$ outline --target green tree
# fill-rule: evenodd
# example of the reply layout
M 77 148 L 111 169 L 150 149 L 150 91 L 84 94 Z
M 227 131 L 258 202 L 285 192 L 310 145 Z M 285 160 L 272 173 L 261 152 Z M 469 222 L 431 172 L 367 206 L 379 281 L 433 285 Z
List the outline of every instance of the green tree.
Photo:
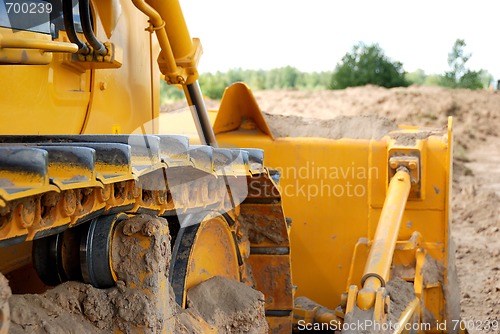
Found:
M 292 88 L 296 88 L 297 84 L 297 82 L 300 76 L 300 72 L 295 68 L 290 66 L 286 66 L 286 67 L 280 69 L 280 88 L 290 89 Z
M 471 57 L 472 53 L 466 53 L 465 50 L 466 42 L 462 39 L 457 39 L 455 42 L 451 51 L 448 55 L 448 64 L 450 68 L 442 77 L 440 83 L 442 86 L 454 88 L 461 88 L 476 89 L 483 88 L 483 84 L 482 80 L 484 77 L 484 70 L 474 71 L 467 68 L 466 64 Z
M 480 80 L 483 85 L 484 88 L 488 88 L 492 85 L 494 84 L 494 78 L 492 74 L 485 70 L 483 70 L 480 76 Z
M 441 81 L 441 75 L 437 74 L 433 74 L 426 76 L 426 77 L 423 85 L 428 86 L 439 86 Z
M 360 86 L 368 84 L 372 84 L 390 88 L 390 87 L 407 86 L 409 85 L 405 78 L 405 72 L 401 63 L 390 59 L 384 54 L 384 52 L 378 44 L 366 45 L 361 42 L 351 48 L 353 49 L 346 54 L 338 65 L 332 77 L 331 88 L 336 89 L 343 89 L 347 87 Z
M 229 85 L 226 74 L 218 71 L 214 74 L 210 73 L 204 73 L 200 75 L 199 79 L 199 83 L 203 93 L 205 95 L 212 99 L 219 99 L 221 98 L 226 87 Z
M 405 77 L 406 79 L 409 83 L 419 85 L 424 85 L 427 75 L 426 75 L 424 70 L 420 69 L 418 69 L 413 72 L 407 73 L 406 72 Z
M 184 98 L 184 94 L 182 89 L 180 86 L 176 85 L 168 85 L 164 80 L 160 80 L 160 100 L 161 104 L 168 103 L 173 102 L 171 101 L 179 100 Z

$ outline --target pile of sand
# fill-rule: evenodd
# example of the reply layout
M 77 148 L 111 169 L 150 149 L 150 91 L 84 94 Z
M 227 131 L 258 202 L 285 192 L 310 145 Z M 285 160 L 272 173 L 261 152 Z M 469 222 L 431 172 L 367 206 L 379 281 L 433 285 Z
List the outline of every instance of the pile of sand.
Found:
M 438 127 L 445 126 L 447 117 L 453 115 L 455 123 L 455 138 L 458 143 L 465 148 L 472 148 L 486 141 L 487 138 L 498 135 L 498 125 L 500 121 L 500 92 L 481 90 L 473 91 L 462 89 L 452 90 L 440 87 L 422 87 L 414 86 L 407 88 L 396 88 L 390 89 L 374 86 L 366 86 L 334 91 L 258 91 L 254 93 L 255 97 L 261 108 L 264 112 L 275 115 L 297 116 L 320 119 L 331 119 L 341 116 L 363 116 L 382 117 L 399 124 L 416 125 L 430 127 Z
M 243 284 L 236 284 L 232 280 L 222 277 L 214 277 L 190 289 L 187 296 L 188 300 L 188 307 L 196 309 L 208 323 L 218 328 L 225 333 L 247 333 L 251 334 L 266 333 L 268 330 L 268 325 L 265 318 L 261 315 L 264 314 L 264 295 L 260 292 L 253 289 Z
M 276 115 L 268 113 L 264 113 L 268 126 L 275 137 L 315 137 L 337 139 L 343 138 L 362 139 L 380 139 L 390 131 L 397 129 L 396 123 L 384 117 L 379 117 L 375 115 L 347 116 L 340 116 L 330 119 L 323 119 L 309 118 L 297 116 Z
M 264 303 L 262 294 L 239 282 L 217 277 L 201 284 L 189 290 L 190 304 L 188 310 L 183 310 L 176 304 L 173 291 L 168 281 L 168 271 L 170 264 L 170 237 L 168 233 L 168 222 L 164 219 L 141 215 L 123 221 L 117 228 L 117 236 L 113 244 L 113 265 L 118 278 L 117 286 L 109 289 L 98 289 L 86 284 L 75 282 L 64 283 L 40 295 L 14 295 L 10 298 L 11 314 L 10 333 L 109 333 L 117 330 L 126 333 L 133 332 L 134 328 L 144 332 L 209 333 L 217 331 L 221 333 L 262 333 L 268 329 L 264 313 Z M 1 289 L 0 299 L 4 296 L 6 289 Z M 4 282 L 0 276 L 0 285 Z

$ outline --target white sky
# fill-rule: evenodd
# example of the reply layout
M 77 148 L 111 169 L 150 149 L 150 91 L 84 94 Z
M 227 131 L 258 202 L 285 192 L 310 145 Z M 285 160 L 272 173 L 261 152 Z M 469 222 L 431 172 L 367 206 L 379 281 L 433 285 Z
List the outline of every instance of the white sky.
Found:
M 447 56 L 457 38 L 465 39 L 467 52 L 473 52 L 467 67 L 475 70 L 484 69 L 491 73 L 496 79 L 500 79 L 500 1 L 496 0 L 431 0 L 412 1 L 396 0 L 371 1 L 297 0 L 180 0 L 191 35 L 201 38 L 204 51 L 199 67 L 200 72 L 226 71 L 231 68 L 256 69 L 268 69 L 290 65 L 304 71 L 324 71 L 333 70 L 340 59 L 356 42 L 378 43 L 390 58 L 400 61 L 409 73 L 421 67 L 427 74 L 441 73 L 448 69 Z

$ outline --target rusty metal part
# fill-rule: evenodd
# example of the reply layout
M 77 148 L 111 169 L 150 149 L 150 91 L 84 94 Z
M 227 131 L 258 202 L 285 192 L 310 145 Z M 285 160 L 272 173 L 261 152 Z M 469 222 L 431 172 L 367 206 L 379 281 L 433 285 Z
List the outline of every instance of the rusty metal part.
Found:
M 291 272 L 290 245 L 287 222 L 283 212 L 280 194 L 268 172 L 248 176 L 249 191 L 248 195 L 241 205 L 238 220 L 242 234 L 247 236 L 249 244 L 248 254 L 243 255 L 248 257 L 247 261 L 252 273 L 251 279 L 256 289 L 264 293 L 266 316 L 269 326 L 270 333 L 291 332 L 292 328 L 293 290 Z

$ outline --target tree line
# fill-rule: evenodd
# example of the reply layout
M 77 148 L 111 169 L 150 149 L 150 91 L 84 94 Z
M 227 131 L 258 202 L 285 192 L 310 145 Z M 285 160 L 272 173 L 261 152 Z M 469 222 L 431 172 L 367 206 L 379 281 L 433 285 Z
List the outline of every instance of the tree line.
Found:
M 199 82 L 204 94 L 212 99 L 220 99 L 226 87 L 233 83 L 243 81 L 254 90 L 289 89 L 311 90 L 340 89 L 371 84 L 389 88 L 396 87 L 405 87 L 412 84 L 423 85 L 433 85 L 454 88 L 462 88 L 475 89 L 486 88 L 493 82 L 493 77 L 485 70 L 474 71 L 467 68 L 466 64 L 472 55 L 465 51 L 466 42 L 462 39 L 457 39 L 448 55 L 449 70 L 442 74 L 433 74 L 427 75 L 422 68 L 410 73 L 405 71 L 401 62 L 393 60 L 386 56 L 383 49 L 377 44 L 367 45 L 361 42 L 353 46 L 351 50 L 345 54 L 333 71 L 315 72 L 303 72 L 294 67 L 288 66 L 267 70 L 254 70 L 232 69 L 226 72 L 206 73 L 200 74 Z M 183 98 L 183 92 L 175 87 L 161 83 L 162 102 Z
M 226 87 L 233 83 L 242 81 L 251 87 L 252 90 L 292 89 L 309 90 L 316 90 L 329 89 L 331 84 L 331 79 L 333 72 L 303 72 L 290 66 L 268 70 L 244 70 L 240 68 L 230 70 L 226 72 L 206 73 L 200 74 L 199 81 L 203 94 L 212 99 L 220 99 Z M 168 86 L 162 81 L 161 87 L 162 99 L 172 100 L 184 98 L 183 91 L 173 86 Z

